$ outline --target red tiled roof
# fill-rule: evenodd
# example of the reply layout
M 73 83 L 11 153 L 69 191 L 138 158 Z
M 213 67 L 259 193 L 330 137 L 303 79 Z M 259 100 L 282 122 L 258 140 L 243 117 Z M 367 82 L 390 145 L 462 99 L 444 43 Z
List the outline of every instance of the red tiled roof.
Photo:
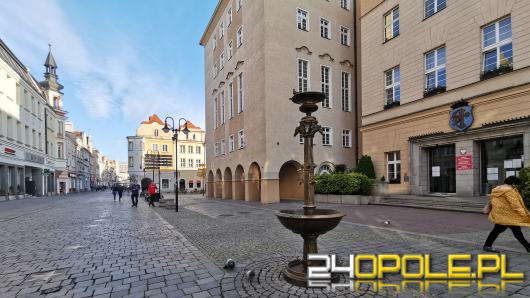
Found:
M 150 120 L 141 122 L 141 124 L 148 124 L 157 123 L 161 125 L 164 125 L 164 123 L 156 114 L 152 114 L 154 115 L 149 116 L 149 119 Z
M 188 119 L 187 123 L 186 121 L 188 129 L 192 129 L 201 130 L 201 128 L 195 125 L 190 121 Z M 182 129 L 186 126 L 184 125 L 182 125 L 181 128 Z

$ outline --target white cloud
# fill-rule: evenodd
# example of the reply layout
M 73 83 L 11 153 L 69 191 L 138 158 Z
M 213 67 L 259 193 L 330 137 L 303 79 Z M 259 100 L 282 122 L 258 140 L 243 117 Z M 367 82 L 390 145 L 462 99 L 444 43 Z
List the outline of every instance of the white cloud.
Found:
M 29 57 L 34 61 L 23 61 L 28 65 L 41 65 L 45 57 L 41 54 L 35 56 L 35 53 L 46 53 L 48 41 L 53 44 L 53 53 L 59 65 L 59 76 L 63 78 L 67 77 L 70 85 L 66 86 L 66 98 L 73 96 L 81 101 L 89 116 L 98 119 L 105 119 L 121 112 L 126 120 L 137 123 L 149 114 L 162 111 L 168 115 L 180 115 L 200 122 L 202 118 L 198 119 L 197 115 L 202 112 L 202 105 L 197 103 L 202 95 L 189 90 L 175 77 L 167 77 L 164 73 L 152 68 L 141 56 L 126 34 L 112 28 L 105 32 L 105 40 L 112 40 L 111 44 L 102 42 L 103 40 L 88 42 L 82 38 L 84 32 L 77 32 L 56 0 L 17 0 L 15 5 L 13 1 L 0 1 L 0 35 L 9 41 L 8 47 L 16 48 L 15 53 L 19 56 Z M 194 103 L 195 108 L 200 107 L 200 111 L 189 111 L 189 103 Z M 33 74 L 38 78 L 38 70 L 32 69 Z

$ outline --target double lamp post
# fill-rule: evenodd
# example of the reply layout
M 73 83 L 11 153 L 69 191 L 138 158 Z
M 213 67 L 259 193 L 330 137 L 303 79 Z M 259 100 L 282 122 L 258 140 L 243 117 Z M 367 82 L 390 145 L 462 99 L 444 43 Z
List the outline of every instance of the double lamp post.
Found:
M 178 167 L 178 150 L 177 146 L 178 140 L 178 134 L 182 131 L 187 137 L 190 131 L 187 126 L 188 121 L 182 117 L 178 121 L 178 127 L 174 126 L 175 122 L 172 117 L 166 117 L 164 123 L 164 127 L 162 130 L 166 133 L 172 131 L 173 135 L 172 139 L 175 143 L 175 211 L 178 212 L 178 194 L 179 190 Z M 167 121 L 169 118 L 172 123 L 171 127 L 169 127 Z M 184 127 L 181 131 L 181 123 L 182 119 L 184 122 Z

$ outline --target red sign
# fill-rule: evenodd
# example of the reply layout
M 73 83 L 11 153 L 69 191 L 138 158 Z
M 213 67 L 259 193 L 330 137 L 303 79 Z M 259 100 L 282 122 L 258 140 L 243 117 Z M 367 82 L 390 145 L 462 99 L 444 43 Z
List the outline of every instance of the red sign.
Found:
M 473 169 L 473 160 L 472 155 L 461 155 L 456 158 L 456 169 L 459 170 L 469 170 Z
M 14 155 L 16 154 L 16 151 L 13 149 L 5 147 L 4 150 L 5 154 Z

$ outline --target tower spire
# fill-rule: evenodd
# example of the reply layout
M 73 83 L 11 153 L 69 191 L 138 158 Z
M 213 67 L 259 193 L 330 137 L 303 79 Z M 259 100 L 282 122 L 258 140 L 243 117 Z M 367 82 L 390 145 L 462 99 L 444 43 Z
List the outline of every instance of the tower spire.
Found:
M 49 52 L 44 63 L 45 68 L 45 72 L 44 74 L 45 80 L 40 83 L 43 88 L 47 90 L 53 90 L 60 91 L 64 87 L 58 83 L 58 77 L 56 71 L 58 67 L 52 53 L 51 47 L 53 46 L 48 42 Z

